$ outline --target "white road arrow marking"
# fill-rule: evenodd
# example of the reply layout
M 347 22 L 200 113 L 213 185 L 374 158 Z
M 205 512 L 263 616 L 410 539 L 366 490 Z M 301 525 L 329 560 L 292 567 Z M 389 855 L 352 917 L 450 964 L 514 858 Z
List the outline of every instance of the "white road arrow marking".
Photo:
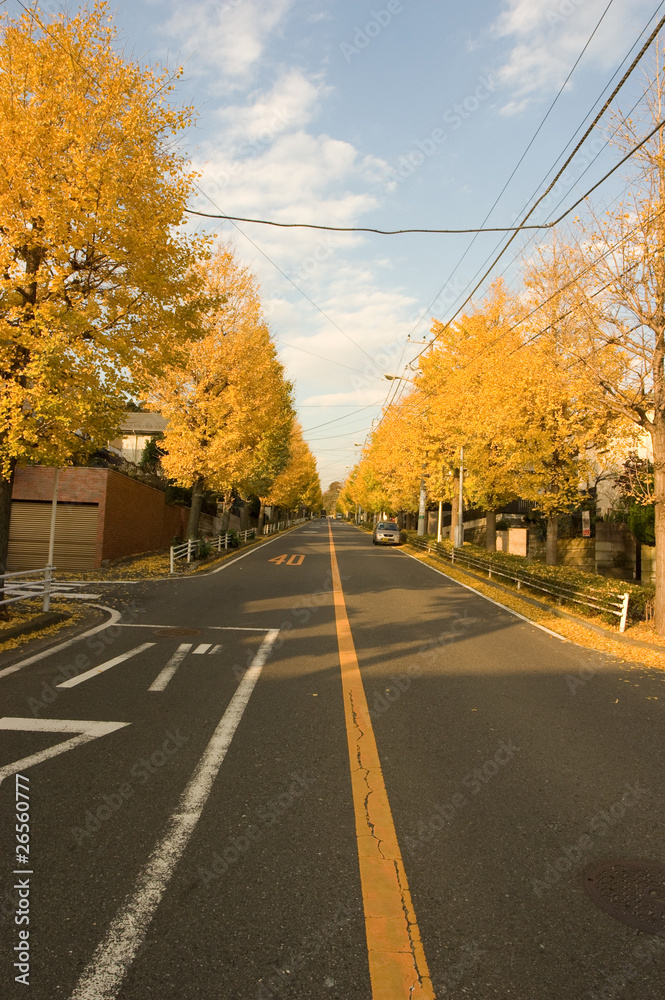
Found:
M 145 643 L 114 658 L 79 675 L 69 679 L 55 686 L 58 688 L 71 688 L 95 676 L 134 656 L 155 645 L 155 643 Z
M 111 722 L 74 720 L 3 717 L 0 721 L 0 730 L 6 730 L 32 732 L 75 733 L 75 737 L 0 768 L 0 785 L 6 776 L 23 771 L 32 766 L 85 743 L 129 725 L 124 722 Z

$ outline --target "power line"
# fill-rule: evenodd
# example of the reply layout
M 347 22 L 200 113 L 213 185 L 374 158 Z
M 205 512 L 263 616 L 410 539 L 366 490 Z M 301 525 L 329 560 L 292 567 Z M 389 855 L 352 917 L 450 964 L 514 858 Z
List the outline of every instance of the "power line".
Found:
M 610 176 L 647 143 L 659 130 L 665 126 L 665 117 L 637 144 L 587 191 L 576 200 L 567 210 L 552 221 L 540 225 L 526 226 L 522 229 L 549 229 L 555 227 L 572 211 L 577 207 Z M 470 296 L 459 308 L 449 322 L 450 324 L 469 300 Z M 436 335 L 427 346 L 431 346 L 437 339 Z M 422 356 L 424 350 L 417 354 L 416 358 Z M 476 230 L 476 232 L 482 232 L 490 230 Z M 503 255 L 503 250 L 497 260 Z M 473 292 L 480 286 L 477 285 Z
M 309 355 L 332 364 L 339 366 L 368 378 L 381 380 L 381 376 L 365 372 L 329 358 L 282 340 L 281 338 L 273 337 L 274 342 Z
M 610 255 L 644 225 L 653 221 L 665 212 L 665 207 L 647 217 L 644 223 L 640 223 L 631 229 L 628 233 L 593 260 L 583 270 L 576 274 L 561 286 L 524 316 L 488 344 L 472 358 L 455 370 L 456 374 L 465 370 L 499 342 L 543 308 L 550 302 L 580 280 L 601 261 Z M 509 353 L 508 357 L 529 345 L 552 328 L 554 324 L 550 323 L 538 331 Z M 589 298 L 594 298 L 613 284 L 617 279 L 623 277 L 643 262 L 638 260 L 612 279 L 609 283 L 591 294 Z M 575 310 L 572 308 L 557 318 L 558 322 L 570 315 Z M 660 252 L 665 246 L 654 248 L 653 254 Z
M 375 367 L 379 368 L 374 359 L 358 344 L 320 307 L 308 296 L 306 292 L 291 279 L 272 259 L 268 254 L 264 251 L 229 217 L 224 216 L 219 207 L 211 197 L 197 185 L 194 185 L 200 193 L 202 193 L 221 214 L 218 218 L 228 218 L 237 230 L 270 263 L 301 295 L 351 343 L 367 357 Z
M 482 223 L 483 227 L 490 217 L 494 209 L 505 192 L 515 174 L 559 99 L 572 75 L 606 15 L 613 0 L 610 0 L 579 55 L 533 136 L 493 204 L 487 213 Z M 411 332 L 413 334 L 432 307 L 445 287 L 452 279 L 476 241 L 478 233 L 475 234 L 459 260 L 453 270 L 439 290 L 434 298 L 422 313 Z M 386 395 L 384 406 L 389 406 L 399 393 L 401 387 L 399 383 L 395 383 L 395 385 L 390 387 Z M 649 18 L 648 25 L 665 1 L 661 0 L 656 12 Z M 400 366 L 406 349 L 405 344 L 400 357 Z M 627 55 L 620 65 L 626 62 Z M 575 134 L 579 132 L 581 126 L 579 126 Z M 619 72 L 618 68 L 612 78 Z M 601 94 L 594 104 L 600 99 Z M 645 28 L 640 34 L 644 34 Z M 635 47 L 635 42 L 631 48 Z
M 549 193 L 577 153 L 632 73 L 665 23 L 665 16 L 659 22 L 632 62 L 583 135 L 541 196 L 537 200 L 523 218 L 521 225 L 531 216 L 537 207 Z M 510 238 L 466 298 L 462 303 L 448 322 L 451 323 L 472 298 L 475 293 L 481 286 L 518 234 L 515 232 Z M 421 351 L 415 357 L 419 357 L 425 352 Z M 438 335 L 434 337 L 433 342 L 437 339 Z
M 314 430 L 342 420 L 347 419 L 362 411 L 380 404 L 380 400 L 376 403 L 368 404 L 350 413 L 314 426 L 314 427 L 303 429 L 303 434 L 308 433 Z M 349 431 L 349 433 L 354 433 L 356 432 Z
M 566 161 L 557 173 L 544 193 L 538 200 L 525 218 L 529 217 L 540 202 L 544 199 L 568 166 L 587 137 L 600 119 L 611 102 L 631 74 L 638 63 L 658 33 L 660 29 L 665 21 L 663 17 L 656 27 L 652 32 L 617 85 L 612 93 L 603 106 L 600 111 Z M 484 273 L 480 280 L 474 287 L 469 295 L 457 309 L 451 318 L 448 322 L 452 322 L 459 313 L 470 300 L 508 248 L 518 234 L 514 234 L 505 244 L 497 256 L 490 265 L 488 270 Z M 425 311 L 421 316 L 414 330 L 435 302 L 443 289 L 450 280 L 473 244 L 475 237 L 465 252 L 460 261 Z M 393 398 L 395 398 L 398 392 L 403 387 L 397 382 L 394 387 Z M 656 10 L 649 19 L 650 22 L 661 8 L 665 0 L 661 0 Z M 384 406 L 391 406 L 390 393 L 390 389 Z M 486 265 L 489 256 L 471 281 L 474 281 L 479 272 Z M 425 352 L 420 351 L 411 362 L 412 363 Z M 640 34 L 640 38 L 644 35 L 648 27 L 648 21 L 646 26 Z M 612 76 L 610 81 L 615 78 L 620 68 L 620 66 Z M 582 125 L 580 125 L 574 134 L 576 135 L 580 132 Z M 621 66 L 625 63 L 628 57 L 628 54 L 622 61 Z M 636 47 L 634 42 L 630 50 L 631 51 Z M 559 162 L 561 154 L 554 163 Z
M 302 223 L 285 223 L 267 220 L 233 216 L 223 216 L 231 220 L 285 228 L 303 228 L 326 231 L 359 233 L 363 232 L 384 235 L 394 235 L 411 233 L 428 234 L 477 234 L 487 232 L 513 232 L 521 227 L 496 227 L 484 228 L 484 222 L 480 228 L 448 229 L 415 228 L 388 230 L 366 227 L 340 227 Z M 485 221 L 487 220 L 517 171 L 544 125 L 605 17 L 614 0 L 609 0 L 607 5 L 591 34 L 537 129 L 487 215 Z M 187 213 L 210 218 L 221 218 L 221 217 L 186 209 Z M 521 228 L 542 228 L 537 225 Z
M 328 435 L 312 439 L 308 439 L 307 443 L 332 440 L 341 437 L 345 437 L 350 435 L 359 436 L 364 430 L 366 433 L 366 424 L 362 427 L 350 429 L 338 434 Z

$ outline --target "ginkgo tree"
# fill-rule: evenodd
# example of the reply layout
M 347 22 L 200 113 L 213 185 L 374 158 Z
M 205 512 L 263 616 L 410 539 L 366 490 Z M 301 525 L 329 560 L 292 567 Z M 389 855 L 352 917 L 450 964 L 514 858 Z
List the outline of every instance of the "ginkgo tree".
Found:
M 417 401 L 411 395 L 386 410 L 364 449 L 360 461 L 347 481 L 347 491 L 354 504 L 374 513 L 383 511 L 393 513 L 402 509 L 417 509 L 420 481 L 423 474 L 424 453 L 420 446 L 423 430 L 422 419 Z
M 205 334 L 184 344 L 181 358 L 169 365 L 151 387 L 150 404 L 167 419 L 167 427 L 161 446 L 166 452 L 162 462 L 166 474 L 178 484 L 193 489 L 187 535 L 196 538 L 204 489 L 223 492 L 235 490 L 246 499 L 266 496 L 290 459 L 294 415 L 291 383 L 287 380 L 262 314 L 257 286 L 249 269 L 238 262 L 229 247 L 222 246 L 201 268 L 211 305 L 201 319 Z
M 308 445 L 304 439 L 300 421 L 294 420 L 291 431 L 288 463 L 273 482 L 268 497 L 261 497 L 261 511 L 259 517 L 259 533 L 263 528 L 263 509 L 266 502 L 292 511 L 300 506 L 313 510 L 321 507 L 323 500 L 319 477 L 317 472 L 316 461 Z
M 74 15 L 60 14 L 44 24 L 36 6 L 15 19 L 5 11 L 0 20 L 0 368 L 3 377 L 0 404 L 0 573 L 5 567 L 14 470 L 20 461 L 59 465 L 113 437 L 126 401 L 171 355 L 179 337 L 196 335 L 198 274 L 192 265 L 204 253 L 206 241 L 179 228 L 192 187 L 192 170 L 174 138 L 193 121 L 191 109 L 172 103 L 174 77 L 166 70 L 143 67 L 118 55 L 108 4 L 98 2 Z
M 525 283 L 529 308 L 525 323 L 521 324 L 523 344 L 512 360 L 512 383 L 518 390 L 513 406 L 522 426 L 520 441 L 521 469 L 519 479 L 519 495 L 533 501 L 547 519 L 546 562 L 552 565 L 557 561 L 558 522 L 561 515 L 580 505 L 582 483 L 594 477 L 594 464 L 623 432 L 623 425 L 595 393 L 591 393 L 578 365 L 570 364 L 570 353 L 579 343 L 582 316 L 574 290 L 567 281 L 566 250 L 556 235 L 550 243 L 539 248 L 525 267 Z M 612 378 L 611 358 L 605 358 L 603 365 L 604 377 Z
M 576 340 L 568 346 L 569 358 L 586 382 L 586 391 L 609 410 L 630 423 L 637 433 L 650 438 L 654 469 L 655 539 L 655 627 L 658 635 L 665 636 L 665 140 L 662 124 L 665 101 L 665 67 L 662 38 L 647 76 L 647 84 L 639 104 L 627 115 L 616 114 L 613 143 L 623 155 L 631 151 L 629 185 L 623 201 L 600 214 L 587 209 L 571 233 L 568 281 L 574 289 L 580 316 Z
M 519 461 L 515 444 L 521 429 L 514 403 L 516 388 L 512 371 L 507 378 L 505 360 L 520 343 L 515 325 L 520 305 L 499 279 L 490 289 L 485 299 L 453 324 L 433 323 L 434 345 L 421 359 L 421 390 L 427 402 L 428 471 L 433 495 L 452 504 L 452 532 L 457 524 L 461 449 L 464 449 L 465 497 L 486 511 L 488 549 L 495 549 L 496 511 L 516 496 L 516 471 Z

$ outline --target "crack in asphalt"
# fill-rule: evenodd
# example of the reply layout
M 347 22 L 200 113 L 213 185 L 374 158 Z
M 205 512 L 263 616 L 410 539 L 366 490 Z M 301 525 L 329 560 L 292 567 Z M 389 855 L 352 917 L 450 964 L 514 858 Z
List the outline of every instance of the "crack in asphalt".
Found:
M 370 776 L 370 769 L 363 763 L 360 742 L 365 734 L 359 722 L 357 713 L 354 702 L 353 692 L 349 691 L 349 698 L 353 722 L 356 733 L 356 756 L 358 763 L 358 769 L 362 773 L 363 779 L 367 788 L 367 793 L 363 801 L 363 806 L 367 825 L 372 837 L 376 843 L 378 852 L 383 860 L 387 860 L 382 849 L 382 838 L 376 835 L 376 827 L 370 816 L 369 807 L 369 800 L 374 791 L 371 786 L 369 778 Z

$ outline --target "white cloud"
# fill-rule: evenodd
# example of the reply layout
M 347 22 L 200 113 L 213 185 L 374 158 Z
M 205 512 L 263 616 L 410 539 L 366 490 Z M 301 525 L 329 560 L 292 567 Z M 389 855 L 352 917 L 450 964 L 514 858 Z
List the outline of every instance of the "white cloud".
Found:
M 163 30 L 175 39 L 184 53 L 196 52 L 196 64 L 209 70 L 214 69 L 227 88 L 231 85 L 240 86 L 246 85 L 254 68 L 261 58 L 270 35 L 276 31 L 293 6 L 294 0 L 177 0 L 173 6 L 173 11 Z
M 536 99 L 550 95 L 561 86 L 596 26 L 606 6 L 606 0 L 508 0 L 508 4 L 490 30 L 496 39 L 508 39 L 512 46 L 507 58 L 496 74 L 500 84 L 511 95 L 501 110 L 504 115 L 518 114 Z M 588 67 L 613 68 L 627 50 L 627 41 L 637 37 L 650 10 L 644 0 L 634 0 L 632 4 L 617 5 L 611 8 L 601 24 L 569 86 L 573 87 L 580 74 Z
M 243 105 L 237 104 L 220 109 L 215 116 L 220 129 L 223 143 L 226 147 L 245 148 L 252 144 L 259 146 L 271 143 L 278 135 L 295 127 L 303 127 L 310 122 L 317 112 L 320 100 L 331 91 L 320 81 L 307 79 L 298 69 L 289 69 L 280 76 L 270 91 L 256 95 Z

